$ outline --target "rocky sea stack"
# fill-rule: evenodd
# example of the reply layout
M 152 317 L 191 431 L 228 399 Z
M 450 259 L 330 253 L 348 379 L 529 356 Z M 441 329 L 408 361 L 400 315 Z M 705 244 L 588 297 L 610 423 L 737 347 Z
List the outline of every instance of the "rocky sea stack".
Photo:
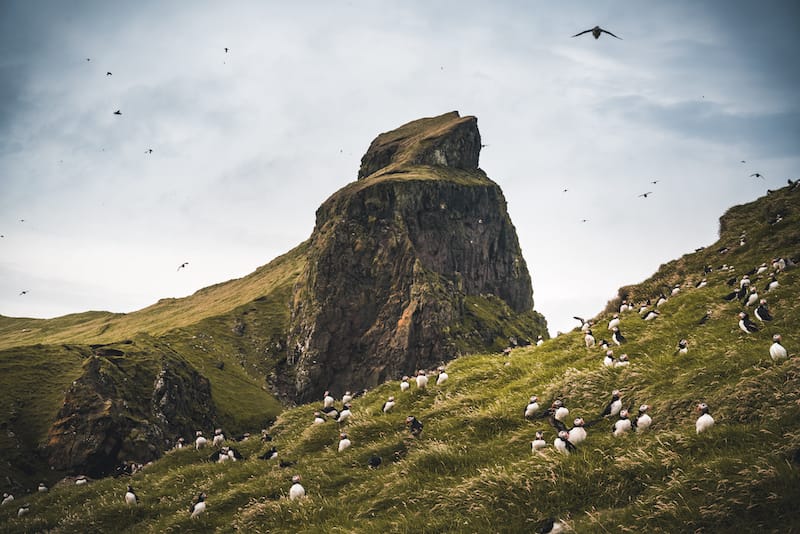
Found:
M 358 179 L 331 196 L 317 211 L 316 225 L 310 241 L 306 267 L 295 285 L 291 313 L 287 363 L 293 379 L 295 401 L 317 398 L 325 389 L 338 390 L 368 388 L 392 378 L 447 361 L 464 352 L 497 350 L 547 333 L 544 318 L 534 311 L 531 279 L 501 190 L 478 166 L 481 143 L 476 118 L 452 112 L 436 117 L 417 120 L 377 136 L 362 159 Z

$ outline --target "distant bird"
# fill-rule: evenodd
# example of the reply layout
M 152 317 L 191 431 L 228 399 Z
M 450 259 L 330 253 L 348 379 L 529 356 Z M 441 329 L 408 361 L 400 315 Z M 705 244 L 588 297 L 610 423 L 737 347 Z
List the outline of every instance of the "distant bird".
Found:
M 678 347 L 676 353 L 681 354 L 687 354 L 688 352 L 688 340 L 684 339 L 681 339 L 678 344 Z
M 609 320 L 608 326 L 608 330 L 612 330 L 620 325 L 620 322 L 619 313 L 615 313 L 610 321 Z
M 406 424 L 409 428 L 412 435 L 416 437 L 420 435 L 423 429 L 423 425 L 415 416 L 409 415 L 406 419 Z
M 773 343 L 770 347 L 769 352 L 772 359 L 776 361 L 785 359 L 788 357 L 788 353 L 786 349 L 782 346 L 781 341 L 781 334 L 773 334 Z
M 699 434 L 709 429 L 713 426 L 715 422 L 713 418 L 709 413 L 709 406 L 705 403 L 701 403 L 697 405 L 697 409 L 701 414 L 698 418 L 696 422 L 696 433 Z
M 400 388 L 402 392 L 406 391 L 410 388 L 409 378 L 408 376 L 404 376 L 401 381 Z
M 759 302 L 759 296 L 756 288 L 752 288 L 751 287 L 749 296 L 747 297 L 747 301 L 745 302 L 745 306 L 748 307 L 752 306 Z
M 537 431 L 535 435 L 535 439 L 531 443 L 532 452 L 537 452 L 546 446 L 546 442 L 543 438 L 543 431 Z
M 656 184 L 660 181 L 658 180 L 653 180 L 655 181 L 651 181 L 650 183 L 655 185 Z
M 86 476 L 84 475 L 80 475 L 76 477 L 75 481 L 75 485 L 84 485 L 88 484 L 88 480 Z
M 312 424 L 323 424 L 325 421 L 325 419 L 321 417 L 321 415 L 319 411 L 315 411 L 317 412 L 314 412 L 314 419 Z
M 554 447 L 560 452 L 564 454 L 569 454 L 577 449 L 576 448 L 575 445 L 569 441 L 569 434 L 566 430 L 558 432 L 558 435 L 554 441 Z
M 704 316 L 699 320 L 698 324 L 701 325 L 705 324 L 710 318 L 711 316 L 711 310 L 707 310 Z
M 351 405 L 352 404 L 348 403 L 344 405 L 343 410 L 339 413 L 339 417 L 337 419 L 337 423 L 344 423 L 350 418 L 352 414 L 351 409 Z
M 0 501 L 0 506 L 2 506 L 6 505 L 10 503 L 14 500 L 14 496 L 11 494 L 7 493 L 3 493 L 3 499 L 4 500 Z
M 19 295 L 21 296 L 24 295 L 25 295 L 29 292 L 26 290 L 22 290 L 24 291 L 21 291 Z
M 278 457 L 278 453 L 277 448 L 274 446 L 267 451 L 263 454 L 259 456 L 258 455 L 258 459 L 265 460 L 269 460 L 274 459 Z
M 442 366 L 441 366 L 438 368 L 439 372 L 436 382 L 436 385 L 440 385 L 444 383 L 444 382 L 448 380 L 449 376 L 446 372 L 444 367 Z
M 765 179 L 763 175 L 757 172 L 752 174 L 751 173 L 750 177 L 754 177 L 758 178 Z
M 607 350 L 603 361 L 603 365 L 606 367 L 614 367 L 616 363 L 616 361 L 612 350 Z
M 538 397 L 536 396 L 531 396 L 527 405 L 524 410 L 524 417 L 529 418 L 534 417 L 539 410 Z
M 759 330 L 758 326 L 749 319 L 749 315 L 745 312 L 740 312 L 738 324 L 740 329 L 747 334 L 755 332 Z
M 588 219 L 581 219 L 581 222 L 584 223 L 588 222 Z
M 416 378 L 416 384 L 419 389 L 425 389 L 427 385 L 428 381 L 428 377 L 426 375 L 424 370 L 420 370 L 417 375 Z
M 614 436 L 618 437 L 628 432 L 632 429 L 632 424 L 628 416 L 629 415 L 627 410 L 624 409 L 619 412 L 620 419 L 614 423 L 612 428 L 612 432 Z
M 655 310 L 650 310 L 652 311 L 648 311 L 643 317 L 643 320 L 648 321 L 654 320 L 655 319 L 659 316 L 659 312 Z
M 587 321 L 582 318 L 578 316 L 573 316 L 574 319 L 579 321 L 581 323 L 580 327 L 583 332 L 585 332 L 589 330 L 591 326 L 591 321 Z
M 637 432 L 641 432 L 646 431 L 650 427 L 652 423 L 652 419 L 650 415 L 646 413 L 649 409 L 649 405 L 644 404 L 639 407 L 638 415 L 634 425 Z
M 382 409 L 383 413 L 387 413 L 396 405 L 394 396 L 390 396 L 384 404 L 383 403 Z
M 585 333 L 584 339 L 585 345 L 587 349 L 590 349 L 594 347 L 596 342 L 594 337 L 592 334 L 591 330 L 590 330 Z
M 707 284 L 707 280 L 706 278 L 702 278 L 695 286 L 695 288 L 699 289 L 705 287 Z
M 38 485 L 37 490 L 38 492 L 43 493 L 48 491 L 48 487 L 42 482 L 41 481 Z
M 758 307 L 754 310 L 754 314 L 756 318 L 763 322 L 773 321 L 773 318 L 769 311 L 766 299 L 761 299 Z
M 621 40 L 618 36 L 598 26 L 592 28 L 578 33 L 571 37 L 575 37 L 591 32 L 595 39 L 597 39 L 600 37 L 601 33 L 605 33 L 614 37 Z
M 342 398 L 342 403 L 345 404 L 349 403 L 353 400 L 353 396 L 350 390 L 347 391 L 346 390 Z
M 24 504 L 19 508 L 17 513 L 17 517 L 21 517 L 29 513 L 30 509 L 30 505 L 26 503 L 27 504 Z
M 145 150 L 146 155 L 147 154 L 151 154 L 153 153 L 153 149 L 151 148 L 149 148 Z
M 382 463 L 382 459 L 379 455 L 373 454 L 368 461 L 368 465 L 371 469 L 375 469 L 379 467 Z
M 563 400 L 558 399 L 554 402 L 553 406 L 555 409 L 553 415 L 555 419 L 563 424 L 569 415 L 569 410 L 565 406 Z
M 124 497 L 125 503 L 128 505 L 134 505 L 138 504 L 138 499 L 134 491 L 134 489 L 131 485 L 127 485 L 127 491 Z
M 652 191 L 650 191 L 638 195 L 638 197 L 648 198 L 648 195 L 652 194 Z
M 183 268 L 186 268 L 188 266 L 189 262 L 184 262 L 178 266 L 177 271 L 178 271 Z
M 106 76 L 112 76 L 112 73 L 109 71 L 107 71 Z
M 772 291 L 778 288 L 780 284 L 779 283 L 775 275 L 772 275 L 771 279 L 770 280 L 765 287 L 766 292 Z
M 208 442 L 208 440 L 202 435 L 202 431 L 197 431 L 196 434 L 195 444 L 196 450 L 200 450 L 206 447 Z
M 585 422 L 583 418 L 576 418 L 573 423 L 574 426 L 569 430 L 568 434 L 568 438 L 571 443 L 575 445 L 579 445 L 581 443 L 586 439 L 587 435 L 585 428 L 584 429 Z
M 351 441 L 348 437 L 346 433 L 341 433 L 340 436 L 340 440 L 338 444 L 338 452 L 342 452 L 351 446 Z
M 205 493 L 201 492 L 198 496 L 195 502 L 191 505 L 190 510 L 190 518 L 195 519 L 206 510 L 206 503 L 205 501 L 206 497 Z
M 225 437 L 221 429 L 217 428 L 216 430 L 215 428 L 214 435 L 212 441 L 212 446 L 217 447 L 221 446 L 224 441 L 225 441 Z
M 227 47 L 224 48 L 225 53 L 228 53 L 229 52 L 229 48 Z
M 86 58 L 86 61 L 89 62 L 92 60 L 90 58 Z
M 287 468 L 292 466 L 296 464 L 296 461 L 286 460 L 281 459 L 280 461 L 279 459 L 279 467 L 282 468 Z
M 289 496 L 290 500 L 296 500 L 304 497 L 306 493 L 304 487 L 300 483 L 301 479 L 300 475 L 294 475 L 292 478 L 292 485 L 289 491 Z
M 617 362 L 615 362 L 614 367 L 621 367 L 628 366 L 630 363 L 629 358 L 627 354 L 621 354 Z
M 122 115 L 121 110 L 117 110 L 112 113 L 115 115 Z

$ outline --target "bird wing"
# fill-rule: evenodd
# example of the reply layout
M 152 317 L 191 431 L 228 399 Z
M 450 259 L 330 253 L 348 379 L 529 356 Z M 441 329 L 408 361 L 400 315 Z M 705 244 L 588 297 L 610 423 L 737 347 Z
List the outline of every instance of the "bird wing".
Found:
M 581 322 L 581 323 L 585 323 L 585 320 L 582 318 L 577 316 L 573 316 L 573 318 Z
M 608 30 L 601 29 L 601 32 L 606 33 L 612 36 L 621 40 L 623 40 L 611 32 L 607 31 Z
M 213 462 L 218 462 L 220 457 L 220 451 L 217 451 L 215 452 L 209 456 L 209 460 Z
M 576 37 L 582 35 L 586 33 L 592 32 L 593 29 L 590 29 L 583 31 L 576 34 L 571 37 Z

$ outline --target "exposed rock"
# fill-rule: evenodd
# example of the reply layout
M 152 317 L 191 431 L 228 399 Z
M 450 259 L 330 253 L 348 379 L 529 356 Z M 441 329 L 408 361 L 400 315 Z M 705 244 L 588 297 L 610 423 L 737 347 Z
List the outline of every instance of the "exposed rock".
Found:
M 195 428 L 212 428 L 215 413 L 209 382 L 181 359 L 171 354 L 156 356 L 146 361 L 126 361 L 125 351 L 103 348 L 102 353 L 119 358 L 115 360 L 95 354 L 84 362 L 84 372 L 67 391 L 63 405 L 49 432 L 46 450 L 51 468 L 98 477 L 108 475 L 119 465 L 129 460 L 144 463 L 160 457 L 167 444 L 172 442 L 176 435 L 192 435 Z
M 546 336 L 545 320 L 533 310 L 531 281 L 501 189 L 476 167 L 481 142 L 475 117 L 460 118 L 456 112 L 434 118 L 415 121 L 378 137 L 363 158 L 358 180 L 336 193 L 318 209 L 315 230 L 311 237 L 307 267 L 294 289 L 289 364 L 294 374 L 297 400 L 316 398 L 324 389 L 360 389 L 452 358 L 461 350 L 502 349 L 497 338 Z M 465 307 L 466 297 L 500 298 L 508 309 L 508 317 L 500 320 L 502 332 L 486 332 L 486 322 Z M 462 330 L 468 315 L 476 331 L 460 340 L 453 339 L 452 332 Z

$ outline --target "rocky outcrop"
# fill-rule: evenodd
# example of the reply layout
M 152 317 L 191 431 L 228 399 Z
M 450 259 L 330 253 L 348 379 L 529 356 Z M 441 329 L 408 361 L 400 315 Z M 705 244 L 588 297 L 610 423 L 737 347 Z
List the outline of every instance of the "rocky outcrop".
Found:
M 480 138 L 475 117 L 461 117 L 455 112 L 438 117 L 415 121 L 377 137 L 362 160 L 359 180 L 337 192 L 318 209 L 315 230 L 311 237 L 307 267 L 294 289 L 288 363 L 293 374 L 297 400 L 314 399 L 326 389 L 358 389 L 454 358 L 462 350 L 499 350 L 511 335 L 524 338 L 546 333 L 544 319 L 533 311 L 531 280 L 500 188 L 478 168 Z M 510 311 L 501 328 L 503 335 L 470 335 L 468 347 L 459 344 L 451 333 L 462 330 L 468 314 L 475 331 L 485 327 L 480 318 L 464 308 L 466 297 L 500 298 Z
M 126 349 L 102 347 L 84 362 L 82 374 L 67 391 L 63 405 L 49 432 L 46 450 L 49 463 L 55 469 L 97 477 L 110 474 L 122 463 L 130 461 L 144 463 L 157 458 L 174 442 L 176 436 L 191 436 L 196 428 L 212 429 L 215 411 L 209 382 L 178 356 L 166 353 L 150 357 L 137 352 L 134 346 Z

